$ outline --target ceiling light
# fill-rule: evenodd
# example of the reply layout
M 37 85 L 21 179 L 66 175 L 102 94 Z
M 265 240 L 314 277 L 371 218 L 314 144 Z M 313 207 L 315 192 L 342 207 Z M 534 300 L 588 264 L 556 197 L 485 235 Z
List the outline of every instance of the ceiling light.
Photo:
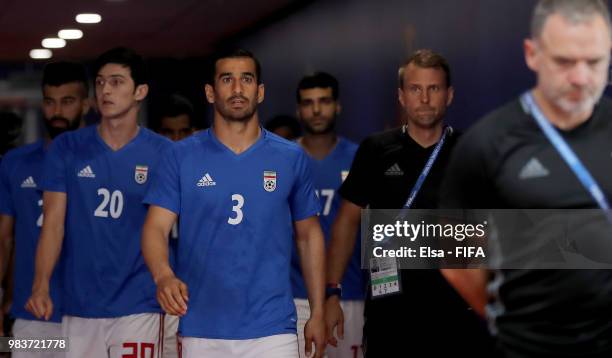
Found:
M 41 41 L 43 47 L 48 48 L 61 48 L 65 47 L 66 43 L 67 42 L 63 39 L 59 38 L 46 38 Z
M 78 23 L 91 24 L 97 23 L 101 22 L 102 17 L 98 14 L 92 13 L 81 13 L 83 14 L 79 14 L 76 16 L 76 20 Z
M 52 57 L 52 51 L 51 51 L 47 49 L 32 49 L 29 53 L 29 54 L 32 59 L 47 59 Z
M 79 39 L 83 37 L 83 33 L 81 30 L 75 29 L 63 29 L 58 32 L 58 37 L 62 39 L 68 40 Z

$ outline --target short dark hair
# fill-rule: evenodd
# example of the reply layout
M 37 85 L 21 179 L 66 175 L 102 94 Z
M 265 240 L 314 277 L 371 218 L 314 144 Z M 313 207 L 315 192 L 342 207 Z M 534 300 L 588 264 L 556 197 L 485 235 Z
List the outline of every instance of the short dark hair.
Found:
M 450 66 L 447 60 L 441 55 L 429 49 L 420 49 L 416 51 L 409 57 L 404 62 L 400 67 L 398 71 L 398 86 L 403 89 L 403 79 L 405 70 L 408 65 L 412 63 L 418 67 L 423 68 L 433 68 L 442 69 L 445 74 L 447 88 L 452 86 Z
M 83 65 L 75 62 L 59 61 L 61 62 L 54 62 L 47 64 L 44 68 L 43 73 L 42 86 L 60 86 L 69 83 L 76 82 L 82 84 L 84 92 L 84 97 L 88 97 L 89 88 L 87 72 Z
M 593 16 L 598 15 L 602 17 L 608 28 L 611 32 L 610 15 L 606 1 L 598 0 L 584 0 L 580 1 L 570 0 L 539 0 L 533 11 L 531 22 L 531 36 L 535 39 L 540 37 L 546 21 L 552 14 L 560 14 L 566 20 L 573 24 L 583 23 L 590 20 Z
M 96 76 L 102 67 L 108 64 L 118 64 L 123 66 L 129 68 L 131 76 L 136 86 L 148 83 L 148 79 L 146 65 L 144 59 L 138 54 L 132 50 L 124 47 L 115 47 L 101 54 L 96 60 L 94 66 Z
M 172 94 L 162 101 L 162 105 L 160 109 L 159 116 L 159 121 L 158 128 L 161 127 L 161 119 L 168 117 L 175 117 L 183 114 L 188 116 L 189 120 L 189 126 L 194 127 L 195 118 L 195 113 L 194 108 L 191 102 L 186 98 L 178 94 Z
M 314 74 L 308 75 L 302 78 L 298 84 L 296 92 L 296 99 L 299 104 L 301 99 L 300 94 L 300 90 L 310 89 L 315 88 L 332 88 L 332 95 L 334 100 L 337 100 L 339 96 L 339 86 L 338 82 L 336 78 L 330 74 L 325 72 L 315 72 Z
M 287 115 L 277 115 L 268 120 L 265 125 L 265 129 L 272 132 L 281 127 L 288 127 L 295 137 L 299 137 L 301 134 L 301 127 L 297 119 L 291 116 Z
M 260 63 L 254 54 L 247 50 L 243 49 L 226 49 L 217 52 L 213 55 L 209 64 L 209 68 L 208 72 L 206 76 L 206 84 L 213 86 L 215 82 L 216 68 L 217 62 L 223 59 L 232 58 L 248 58 L 252 59 L 255 64 L 256 70 L 256 76 L 257 84 L 262 84 L 261 71 L 261 67 Z

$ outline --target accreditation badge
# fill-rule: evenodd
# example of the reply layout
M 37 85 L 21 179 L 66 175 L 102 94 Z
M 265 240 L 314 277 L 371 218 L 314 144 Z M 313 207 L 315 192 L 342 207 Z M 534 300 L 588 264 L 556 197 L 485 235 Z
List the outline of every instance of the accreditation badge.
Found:
M 370 259 L 370 276 L 372 294 L 372 298 L 376 298 L 401 293 L 400 277 L 400 273 L 397 262 L 395 258 L 387 258 L 389 257 L 381 258 L 374 257 Z

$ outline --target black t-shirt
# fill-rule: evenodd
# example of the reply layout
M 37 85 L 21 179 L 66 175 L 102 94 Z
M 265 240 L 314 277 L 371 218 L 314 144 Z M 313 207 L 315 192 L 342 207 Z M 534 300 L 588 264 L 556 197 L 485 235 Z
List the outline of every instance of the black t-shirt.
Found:
M 529 209 L 598 208 L 596 204 L 542 132 L 535 121 L 522 107 L 520 101 L 516 100 L 485 117 L 466 133 L 455 149 L 443 186 L 443 207 L 492 209 L 505 208 Z M 494 291 L 497 299 L 489 308 L 494 320 L 500 345 L 512 357 L 612 357 L 612 272 L 608 270 L 502 270 L 496 272 L 496 279 L 490 287 L 499 287 Z M 560 133 L 603 189 L 608 198 L 612 198 L 612 102 L 604 97 L 596 108 L 592 117 L 577 128 Z
M 361 207 L 368 207 L 372 209 L 397 209 L 402 208 L 427 161 L 434 149 L 435 145 L 426 148 L 422 147 L 406 134 L 401 127 L 368 137 L 361 143 L 354 159 L 348 176 L 339 190 L 342 197 Z M 451 151 L 457 141 L 458 134 L 454 131 L 447 139 L 413 203 L 412 208 L 426 209 L 438 207 L 439 197 L 439 190 L 445 168 L 450 158 Z
M 487 335 L 484 324 L 437 270 L 402 270 L 401 275 L 402 294 L 372 299 L 370 288 L 366 302 L 364 334 L 367 347 L 366 352 L 368 357 L 402 356 L 400 353 L 416 352 L 418 347 L 429 354 L 448 352 L 450 348 L 460 356 L 464 353 L 476 357 L 485 356 L 474 352 L 484 350 L 478 344 L 486 345 Z M 348 176 L 339 190 L 343 198 L 364 208 L 379 209 L 398 209 L 403 207 L 413 187 L 435 147 L 423 148 L 400 128 L 371 136 L 363 141 L 357 152 Z M 413 203 L 412 208 L 419 209 L 438 208 L 439 190 L 451 152 L 457 141 L 458 134 L 454 131 L 447 138 L 437 158 Z M 448 343 L 440 345 L 441 341 Z

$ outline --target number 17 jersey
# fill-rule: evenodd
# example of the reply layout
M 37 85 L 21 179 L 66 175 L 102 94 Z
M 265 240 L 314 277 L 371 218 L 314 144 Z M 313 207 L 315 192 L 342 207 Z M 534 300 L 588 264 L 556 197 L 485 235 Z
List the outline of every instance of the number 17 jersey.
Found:
M 64 242 L 61 254 L 63 259 L 64 310 L 67 315 L 89 318 L 111 318 L 141 313 L 160 312 L 155 296 L 155 285 L 142 257 L 140 245 L 141 232 L 148 206 L 141 203 L 150 180 L 151 172 L 155 169 L 159 151 L 171 144 L 169 140 L 144 128 L 140 128 L 137 136 L 119 150 L 112 150 L 99 135 L 95 125 L 72 132 L 68 132 L 57 137 L 50 146 L 45 161 L 43 187 L 45 191 L 66 193 L 67 199 Z
M 300 147 L 263 129 L 259 139 L 243 153 L 237 155 L 220 142 L 211 130 L 206 130 L 174 145 L 162 158 L 160 168 L 145 198 L 145 202 L 167 209 L 179 215 L 181 235 L 178 245 L 176 276 L 187 284 L 189 291 L 188 309 L 186 315 L 181 317 L 179 331 L 184 336 L 217 339 L 249 339 L 296 332 L 296 316 L 290 284 L 290 267 L 293 239 L 293 223 L 318 214 L 319 204 L 312 184 L 308 158 Z

